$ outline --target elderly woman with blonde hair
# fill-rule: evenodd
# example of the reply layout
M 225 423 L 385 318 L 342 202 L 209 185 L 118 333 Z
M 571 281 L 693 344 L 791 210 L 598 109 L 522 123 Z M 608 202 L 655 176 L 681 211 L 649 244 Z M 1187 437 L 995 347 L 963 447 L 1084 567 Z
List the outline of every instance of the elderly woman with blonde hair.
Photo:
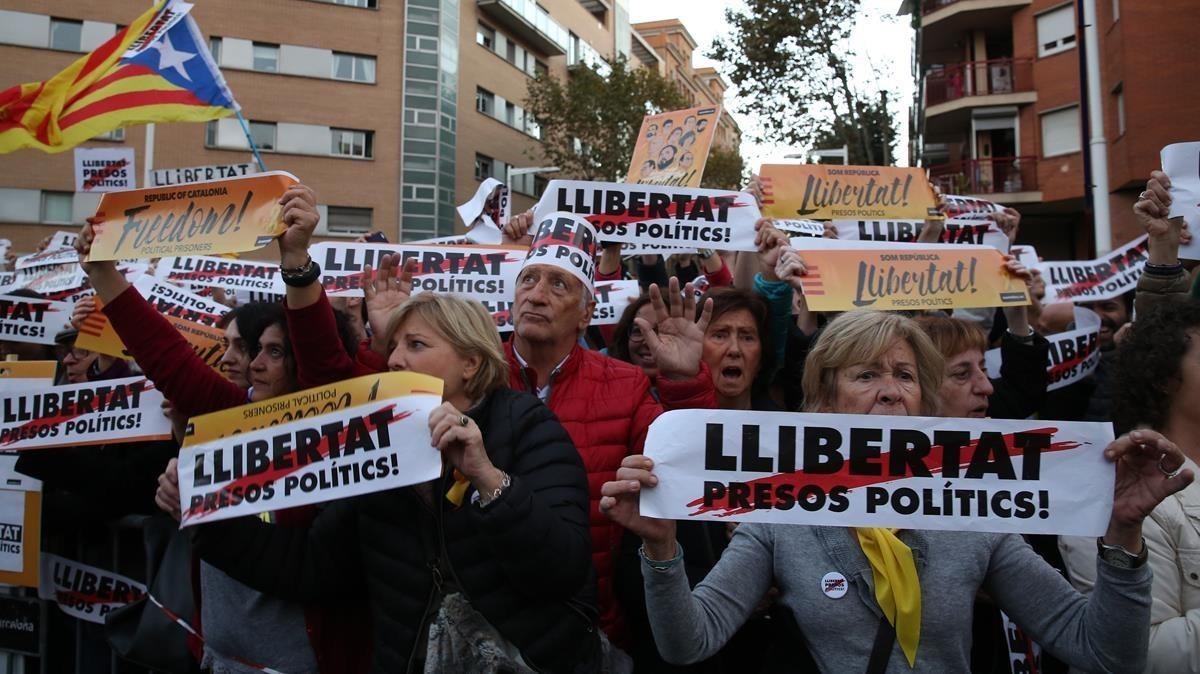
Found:
M 1140 671 L 1146 657 L 1150 581 L 1141 534 L 1141 521 L 1162 499 L 1191 482 L 1192 471 L 1163 475 L 1184 464 L 1179 448 L 1155 431 L 1139 431 L 1114 441 L 1104 455 L 1117 464 L 1113 512 L 1097 558 L 1098 578 L 1094 594 L 1084 598 L 1016 534 L 743 523 L 713 570 L 693 590 L 689 588 L 673 522 L 640 516 L 638 493 L 660 484 L 650 457 L 628 456 L 614 481 L 604 484 L 601 510 L 643 539 L 641 554 L 647 608 L 658 649 L 668 662 L 683 664 L 704 659 L 717 650 L 738 630 L 773 583 L 779 590 L 777 601 L 794 615 L 812 655 L 822 671 L 912 672 L 969 671 L 972 605 L 979 590 L 985 590 L 1028 635 L 1061 659 L 1088 671 Z M 932 415 L 938 410 L 937 396 L 944 370 L 943 358 L 914 321 L 895 314 L 856 310 L 833 319 L 808 356 L 803 383 L 807 411 L 831 414 Z

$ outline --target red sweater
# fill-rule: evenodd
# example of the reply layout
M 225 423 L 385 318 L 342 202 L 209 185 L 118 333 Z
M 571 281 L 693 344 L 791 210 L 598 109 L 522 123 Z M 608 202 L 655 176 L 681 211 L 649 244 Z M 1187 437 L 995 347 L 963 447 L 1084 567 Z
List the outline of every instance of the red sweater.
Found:
M 547 404 L 567 430 L 583 460 L 589 483 L 593 563 L 597 573 L 602 627 L 614 642 L 626 646 L 629 640 L 613 588 L 615 558 L 618 554 L 623 530 L 599 511 L 600 489 L 604 482 L 615 480 L 616 471 L 625 456 L 641 453 L 649 426 L 664 409 L 716 408 L 715 395 L 710 374 L 703 362 L 697 377 L 677 382 L 661 376 L 657 382 L 662 406 L 650 394 L 651 382 L 639 368 L 576 345 L 552 380 Z M 511 339 L 505 346 L 510 368 L 510 387 L 535 393 L 535 376 L 523 370 L 513 352 Z
M 192 417 L 248 403 L 248 392 L 228 380 L 203 362 L 183 336 L 141 296 L 131 285 L 102 309 L 130 353 L 146 375 L 181 414 Z M 349 608 L 304 606 L 308 637 L 321 672 L 364 672 L 369 662 L 369 645 L 362 640 L 367 635 L 365 606 L 349 604 Z M 277 511 L 277 521 L 284 526 L 308 526 L 317 512 L 313 505 Z M 191 622 L 202 632 L 199 617 L 200 598 L 198 588 L 194 588 L 197 611 Z M 199 660 L 200 644 L 189 639 L 194 654 Z M 334 327 L 334 342 L 341 345 Z

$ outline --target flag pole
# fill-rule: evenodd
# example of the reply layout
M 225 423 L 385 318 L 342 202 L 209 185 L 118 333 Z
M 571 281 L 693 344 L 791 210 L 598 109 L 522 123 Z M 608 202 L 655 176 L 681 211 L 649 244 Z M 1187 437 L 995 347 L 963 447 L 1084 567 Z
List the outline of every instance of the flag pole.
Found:
M 155 128 L 155 123 L 149 123 L 145 125 L 145 143 L 143 160 L 144 174 L 142 187 L 147 188 L 152 186 L 152 178 L 154 162 Z
M 239 109 L 235 109 L 235 113 L 237 118 L 240 123 L 249 145 L 253 153 L 260 171 L 266 172 L 267 169 L 262 159 L 258 149 L 253 139 L 247 122 Z

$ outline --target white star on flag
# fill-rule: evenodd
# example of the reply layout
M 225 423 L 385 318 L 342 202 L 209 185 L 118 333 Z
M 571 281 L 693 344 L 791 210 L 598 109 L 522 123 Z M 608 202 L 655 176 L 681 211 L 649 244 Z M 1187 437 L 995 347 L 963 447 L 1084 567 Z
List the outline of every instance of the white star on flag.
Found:
M 198 54 L 179 51 L 174 48 L 169 39 L 169 35 L 165 34 L 160 39 L 147 48 L 157 50 L 159 54 L 159 70 L 173 69 L 186 80 L 192 81 L 183 64 L 197 56 Z

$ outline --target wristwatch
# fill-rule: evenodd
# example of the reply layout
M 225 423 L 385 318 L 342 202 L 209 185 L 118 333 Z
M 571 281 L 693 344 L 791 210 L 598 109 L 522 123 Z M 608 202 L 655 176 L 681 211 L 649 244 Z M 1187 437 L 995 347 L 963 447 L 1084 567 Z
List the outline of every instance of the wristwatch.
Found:
M 1143 537 L 1141 553 L 1136 555 L 1122 546 L 1106 544 L 1101 536 L 1097 540 L 1098 556 L 1104 561 L 1116 567 L 1124 569 L 1135 569 L 1144 565 L 1148 558 L 1148 549 Z

